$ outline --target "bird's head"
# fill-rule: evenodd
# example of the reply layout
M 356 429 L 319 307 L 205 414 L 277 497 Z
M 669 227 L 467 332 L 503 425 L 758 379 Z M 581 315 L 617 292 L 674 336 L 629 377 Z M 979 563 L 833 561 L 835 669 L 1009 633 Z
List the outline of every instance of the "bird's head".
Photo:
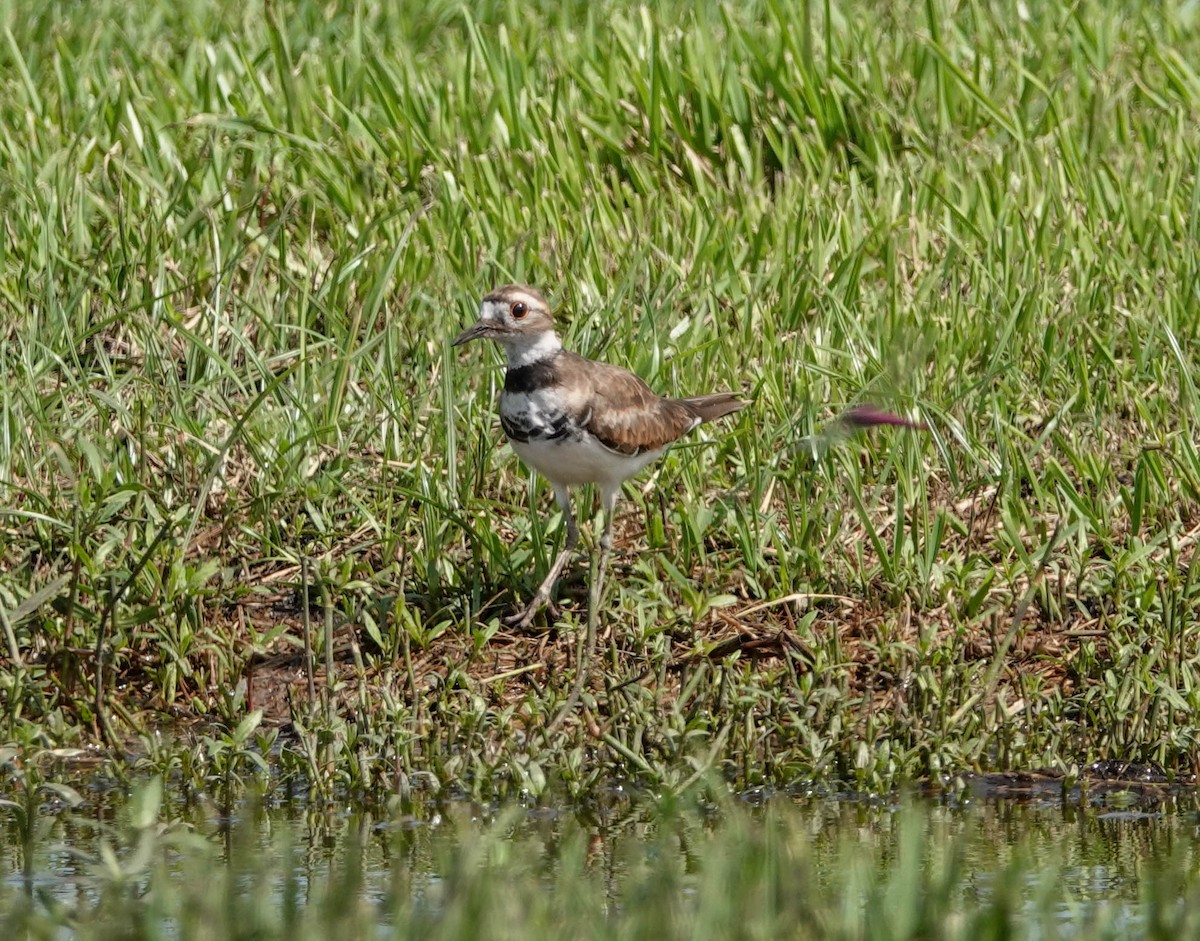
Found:
M 554 329 L 554 322 L 547 300 L 534 288 L 518 285 L 506 285 L 490 292 L 481 300 L 479 320 L 453 339 L 452 346 L 458 346 L 477 339 L 492 339 L 505 347 L 510 367 L 541 359 L 557 351 L 561 346 Z

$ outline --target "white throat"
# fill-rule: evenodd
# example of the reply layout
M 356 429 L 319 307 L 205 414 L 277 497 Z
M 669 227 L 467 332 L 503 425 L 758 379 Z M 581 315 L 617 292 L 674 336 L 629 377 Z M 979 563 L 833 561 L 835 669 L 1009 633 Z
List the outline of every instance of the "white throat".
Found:
M 546 330 L 532 339 L 522 338 L 517 342 L 502 342 L 506 352 L 508 367 L 514 369 L 530 365 L 550 358 L 562 349 L 561 341 L 553 330 Z

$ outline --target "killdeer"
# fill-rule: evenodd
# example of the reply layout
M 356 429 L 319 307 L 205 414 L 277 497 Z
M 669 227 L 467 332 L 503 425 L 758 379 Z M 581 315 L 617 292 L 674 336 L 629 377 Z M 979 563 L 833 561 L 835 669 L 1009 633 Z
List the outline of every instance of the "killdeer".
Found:
M 736 412 L 747 404 L 728 391 L 681 399 L 658 397 L 640 377 L 624 369 L 584 358 L 563 348 L 547 301 L 536 289 L 507 284 L 482 298 L 479 321 L 458 335 L 451 344 L 456 347 L 476 339 L 492 339 L 504 348 L 508 365 L 499 405 L 502 429 L 518 456 L 550 482 L 567 527 L 566 542 L 530 603 L 505 621 L 524 628 L 540 609 L 550 603 L 551 592 L 578 541 L 579 535 L 568 488 L 589 483 L 598 485 L 605 517 L 599 570 L 601 582 L 612 543 L 613 514 L 622 483 L 662 455 L 670 445 L 702 423 Z

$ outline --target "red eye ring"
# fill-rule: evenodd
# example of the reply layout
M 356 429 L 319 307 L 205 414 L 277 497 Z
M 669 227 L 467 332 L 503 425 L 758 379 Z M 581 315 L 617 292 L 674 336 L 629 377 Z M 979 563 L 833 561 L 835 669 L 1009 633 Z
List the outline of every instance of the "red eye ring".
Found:
M 516 302 L 511 307 L 511 314 L 516 319 L 523 319 L 528 313 L 528 308 L 526 304 L 522 302 Z

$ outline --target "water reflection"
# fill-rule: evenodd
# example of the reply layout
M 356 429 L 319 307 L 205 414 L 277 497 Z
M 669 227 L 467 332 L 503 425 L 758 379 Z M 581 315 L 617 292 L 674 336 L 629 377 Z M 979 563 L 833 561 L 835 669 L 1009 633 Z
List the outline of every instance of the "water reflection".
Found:
M 168 795 L 152 828 L 131 831 L 124 799 L 115 791 L 92 794 L 80 809 L 47 802 L 31 829 L 11 813 L 4 813 L 0 854 L 5 900 L 20 896 L 44 906 L 84 906 L 114 879 L 124 879 L 142 891 L 155 871 L 185 886 L 195 878 L 227 879 L 236 891 L 255 892 L 263 872 L 271 873 L 268 897 L 259 900 L 287 911 L 314 903 L 337 873 L 361 897 L 391 911 L 400 897 L 408 912 L 431 917 L 445 907 L 450 886 L 461 882 L 461 871 L 486 863 L 504 869 L 508 853 L 525 879 L 533 879 L 550 893 L 572 865 L 591 881 L 610 916 L 630 907 L 646 873 L 679 871 L 685 899 L 701 891 L 712 852 L 730 849 L 718 837 L 731 826 L 742 827 L 767 847 L 782 847 L 779 860 L 798 858 L 817 882 L 842 892 L 863 866 L 902 883 L 908 870 L 922 870 L 921 878 L 954 894 L 965 906 L 988 906 L 1005 893 L 1032 907 L 1047 889 L 1044 873 L 1054 873 L 1055 908 L 1067 920 L 1094 903 L 1117 907 L 1120 922 L 1139 923 L 1140 886 L 1156 862 L 1176 859 L 1186 872 L 1197 872 L 1198 798 L 1190 791 L 1119 789 L 1064 797 L 1061 786 L 1014 791 L 976 780 L 948 797 L 911 796 L 886 800 L 772 795 L 761 791 L 732 803 L 679 802 L 680 812 L 664 810 L 664 800 L 618 790 L 585 807 L 505 807 L 460 800 L 424 804 L 397 815 L 284 801 L 246 802 L 230 811 Z M 226 866 L 222 873 L 188 861 L 203 846 Z M 1007 881 L 1014 870 L 1024 873 L 1016 888 Z M 479 836 L 498 832 L 503 839 L 481 842 Z

